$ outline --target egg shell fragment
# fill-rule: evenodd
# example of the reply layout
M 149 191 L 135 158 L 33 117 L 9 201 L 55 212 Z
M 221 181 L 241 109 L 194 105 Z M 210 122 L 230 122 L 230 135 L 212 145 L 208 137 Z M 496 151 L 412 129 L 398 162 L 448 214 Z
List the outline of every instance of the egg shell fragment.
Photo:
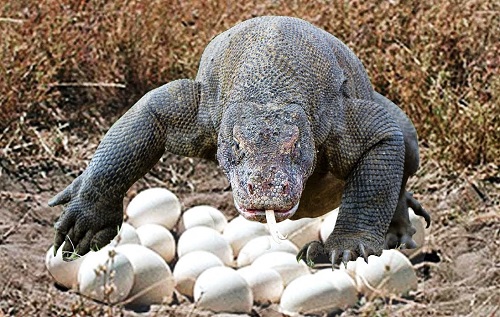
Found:
M 325 215 L 324 219 L 321 224 L 320 229 L 320 237 L 322 242 L 325 242 L 326 240 L 333 231 L 338 215 L 338 213 L 339 209 L 337 208 Z
M 150 188 L 139 192 L 130 202 L 127 208 L 126 213 L 128 217 L 128 222 L 132 225 L 137 228 L 145 224 L 158 224 L 163 226 L 170 230 L 176 225 L 181 213 L 181 205 L 175 194 L 164 188 Z
M 210 252 L 204 251 L 193 251 L 186 254 L 179 259 L 175 266 L 173 273 L 174 279 L 175 277 L 176 288 L 181 294 L 192 297 L 193 295 L 193 290 L 195 282 L 199 275 L 209 268 L 217 266 L 224 266 L 224 264 L 220 258 Z
M 116 248 L 116 252 L 125 255 L 132 265 L 134 276 L 134 282 L 127 301 L 133 305 L 146 305 L 167 303 L 171 303 L 175 282 L 170 269 L 162 257 L 155 252 L 141 245 L 128 244 L 122 245 Z
M 269 235 L 254 238 L 246 243 L 240 251 L 237 260 L 237 267 L 243 267 L 249 265 L 257 258 L 262 254 L 277 251 L 281 251 L 290 253 L 296 255 L 299 251 L 297 247 L 293 243 L 288 240 L 283 240 L 278 243 Z
M 166 262 L 171 262 L 174 258 L 176 249 L 174 237 L 168 229 L 160 225 L 156 224 L 146 224 L 137 228 L 137 233 L 141 244 L 146 247 L 154 251 L 160 255 Z
M 358 296 L 354 281 L 345 271 L 326 269 L 311 275 L 306 275 L 299 277 L 290 283 L 285 289 L 282 295 L 280 303 L 280 308 L 282 312 L 288 315 L 295 316 L 301 314 L 312 314 L 325 315 L 352 306 L 357 302 Z
M 259 304 L 272 303 L 278 303 L 284 288 L 283 281 L 280 274 L 275 270 L 268 268 L 257 268 L 252 266 L 248 266 L 237 270 L 237 271 L 245 280 L 252 290 L 254 302 Z
M 232 248 L 235 256 L 239 256 L 238 255 L 241 249 L 246 243 L 256 237 L 264 235 L 270 235 L 266 225 L 258 222 L 248 220 L 241 216 L 238 216 L 229 222 L 223 232 L 223 237 L 228 241 Z
M 114 247 L 108 246 L 98 251 L 89 253 L 85 256 L 78 273 L 79 292 L 84 295 L 99 301 L 107 303 L 117 303 L 125 300 L 133 287 L 134 279 L 134 273 L 132 265 L 128 259 L 124 254 L 116 252 Z
M 122 245 L 127 244 L 139 244 L 141 243 L 138 235 L 135 228 L 131 225 L 127 223 L 123 223 L 117 235 L 113 240 L 111 243 L 114 246 Z
M 310 274 L 310 270 L 304 262 L 297 262 L 296 256 L 290 253 L 280 251 L 266 253 L 255 259 L 256 260 L 250 265 L 257 268 L 270 268 L 276 270 L 281 276 L 283 280 L 283 284 L 286 286 L 292 281 L 302 275 Z
M 315 240 L 319 240 L 319 232 L 322 220 L 319 218 L 302 218 L 297 220 L 291 220 L 287 219 L 277 224 L 279 232 L 285 236 L 289 240 L 293 243 L 300 249 L 307 243 Z
M 251 290 L 244 278 L 233 269 L 226 267 L 212 267 L 203 272 L 198 278 L 194 286 L 194 298 L 197 308 L 209 310 L 219 313 L 225 312 L 228 313 L 248 313 L 251 311 L 253 302 L 253 295 Z
M 182 215 L 181 220 L 179 224 L 179 229 L 181 233 L 188 229 L 193 227 L 200 226 L 206 226 L 216 230 L 221 233 L 222 233 L 224 229 L 227 224 L 227 220 L 223 213 L 217 209 L 213 207 L 205 205 L 199 205 L 191 208 L 185 211 Z
M 202 250 L 210 252 L 214 254 L 220 258 L 224 264 L 230 266 L 234 265 L 234 260 L 233 251 L 228 243 L 219 232 L 214 229 L 202 226 L 194 227 L 187 230 L 179 238 L 177 251 L 180 258 L 190 252 Z
M 56 283 L 65 287 L 75 289 L 77 288 L 78 280 L 77 281 L 78 271 L 80 266 L 83 261 L 84 257 L 81 257 L 72 261 L 67 262 L 62 259 L 62 250 L 64 246 L 65 241 L 58 250 L 55 257 L 53 254 L 54 246 L 50 247 L 46 254 L 45 263 L 46 267 L 51 275 L 54 279 Z
M 356 261 L 356 283 L 360 291 L 368 297 L 379 296 L 386 296 L 390 294 L 404 294 L 411 290 L 416 290 L 417 286 L 417 277 L 411 263 L 406 256 L 396 250 L 383 250 L 382 255 L 378 257 L 373 255 L 368 257 L 368 264 L 363 261 Z

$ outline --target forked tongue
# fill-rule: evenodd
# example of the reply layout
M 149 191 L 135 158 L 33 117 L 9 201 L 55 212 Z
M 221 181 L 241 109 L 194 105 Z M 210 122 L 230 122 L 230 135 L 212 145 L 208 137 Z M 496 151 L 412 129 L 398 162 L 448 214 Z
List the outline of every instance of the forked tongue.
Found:
M 285 240 L 288 238 L 287 237 L 280 233 L 277 224 L 275 217 L 274 210 L 267 210 L 265 211 L 266 217 L 266 219 L 270 233 L 274 241 L 278 244 L 282 242 L 279 240 Z

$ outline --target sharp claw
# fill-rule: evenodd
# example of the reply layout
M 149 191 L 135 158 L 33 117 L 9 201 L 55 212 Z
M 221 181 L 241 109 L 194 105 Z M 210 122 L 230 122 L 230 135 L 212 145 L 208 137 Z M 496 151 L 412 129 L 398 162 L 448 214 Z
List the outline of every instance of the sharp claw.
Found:
M 368 255 L 365 249 L 363 244 L 360 243 L 359 246 L 360 252 L 364 259 L 367 264 L 368 262 Z
M 303 259 L 303 255 L 304 253 L 302 248 L 297 255 L 296 258 L 297 262 L 299 262 Z
M 343 252 L 343 256 L 342 261 L 345 267 L 347 268 L 347 264 L 350 260 L 351 256 L 351 252 L 350 250 L 346 250 Z
M 307 266 L 308 266 L 312 268 L 313 268 L 315 264 L 313 260 L 307 260 L 307 264 L 306 262 Z
M 306 263 L 309 267 L 313 267 L 314 266 L 314 262 L 313 260 L 314 256 L 310 253 L 312 253 L 312 248 L 310 247 L 308 247 L 306 253 Z
M 331 255 L 332 271 L 335 267 L 337 255 L 337 251 L 335 250 L 334 250 Z

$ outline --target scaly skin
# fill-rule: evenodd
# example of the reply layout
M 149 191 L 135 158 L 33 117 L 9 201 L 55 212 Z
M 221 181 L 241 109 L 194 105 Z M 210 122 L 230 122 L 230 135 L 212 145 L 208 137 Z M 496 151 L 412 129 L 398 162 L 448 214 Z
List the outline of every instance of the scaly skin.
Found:
M 300 19 L 283 17 L 260 17 L 243 22 L 214 38 L 204 52 L 196 79 L 174 81 L 148 93 L 113 125 L 103 139 L 87 169 L 70 185 L 50 201 L 49 205 L 67 204 L 56 225 L 55 250 L 65 241 L 65 258 L 71 250 L 83 255 L 91 249 L 103 247 L 115 236 L 122 220 L 122 200 L 127 189 L 153 166 L 165 151 L 187 156 L 195 156 L 218 161 L 230 181 L 237 210 L 248 219 L 265 222 L 265 210 L 274 210 L 278 221 L 297 215 L 306 216 L 330 210 L 340 203 L 340 212 L 335 229 L 324 244 L 316 241 L 305 246 L 298 255 L 310 264 L 327 258 L 334 264 L 370 254 L 380 254 L 384 247 L 394 247 L 402 243 L 412 248 L 414 230 L 409 221 L 407 211 L 408 205 L 429 221 L 428 215 L 405 189 L 407 179 L 418 168 L 418 150 L 416 133 L 411 122 L 396 105 L 374 91 L 361 63 L 348 47 L 333 36 Z

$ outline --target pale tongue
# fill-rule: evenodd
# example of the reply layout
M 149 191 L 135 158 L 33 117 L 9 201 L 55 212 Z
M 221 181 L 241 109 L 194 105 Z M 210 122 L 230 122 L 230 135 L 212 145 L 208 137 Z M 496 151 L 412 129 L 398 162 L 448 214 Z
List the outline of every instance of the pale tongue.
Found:
M 279 231 L 277 225 L 274 213 L 274 210 L 267 210 L 265 211 L 266 217 L 266 219 L 270 233 L 274 241 L 278 244 L 282 242 L 279 240 L 286 240 L 287 238 L 288 237 L 282 235 Z

